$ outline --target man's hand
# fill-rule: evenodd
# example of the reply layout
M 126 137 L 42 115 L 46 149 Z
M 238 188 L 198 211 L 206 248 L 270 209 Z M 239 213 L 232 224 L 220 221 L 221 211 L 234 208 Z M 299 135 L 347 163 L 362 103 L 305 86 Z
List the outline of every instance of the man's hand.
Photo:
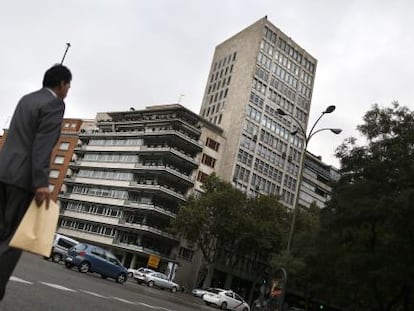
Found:
M 50 208 L 49 207 L 50 197 L 50 191 L 48 187 L 40 187 L 42 188 L 37 188 L 35 192 L 35 201 L 38 207 L 40 207 L 45 200 L 46 203 L 46 209 Z

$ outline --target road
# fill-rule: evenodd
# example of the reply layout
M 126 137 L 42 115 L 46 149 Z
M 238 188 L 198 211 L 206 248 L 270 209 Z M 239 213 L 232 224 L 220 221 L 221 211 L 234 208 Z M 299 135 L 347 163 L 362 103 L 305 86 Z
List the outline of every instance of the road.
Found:
M 111 311 L 115 310 L 136 311 L 188 311 L 199 310 L 214 311 L 214 309 L 203 305 L 202 300 L 185 293 L 172 293 L 168 291 L 148 287 L 144 285 L 139 285 L 130 280 L 124 284 L 119 284 L 111 279 L 102 280 L 99 274 L 82 274 L 75 268 L 69 270 L 62 264 L 57 264 L 32 254 L 24 253 L 8 284 L 5 298 L 0 303 L 0 311 L 67 311 L 88 310 Z

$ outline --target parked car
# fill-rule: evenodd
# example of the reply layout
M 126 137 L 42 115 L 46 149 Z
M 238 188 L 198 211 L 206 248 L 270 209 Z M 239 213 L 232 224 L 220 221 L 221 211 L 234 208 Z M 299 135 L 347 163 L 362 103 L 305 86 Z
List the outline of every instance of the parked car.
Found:
M 192 294 L 193 296 L 202 298 L 207 292 L 211 292 L 214 288 L 210 288 L 200 289 L 196 288 L 192 290 Z
M 202 298 L 207 305 L 215 305 L 224 310 L 250 311 L 249 305 L 244 301 L 242 297 L 230 290 L 219 289 L 215 288 L 210 292 L 204 294 Z
M 134 271 L 133 276 L 133 278 L 138 282 L 136 283 L 141 284 L 145 282 L 145 278 L 146 274 L 155 272 L 157 272 L 153 270 L 148 268 L 147 268 L 142 267 Z
M 99 273 L 103 279 L 109 277 L 115 279 L 117 283 L 124 283 L 127 278 L 127 270 L 111 252 L 100 247 L 93 245 L 82 243 L 80 243 L 69 249 L 68 254 L 65 259 L 65 264 L 67 268 L 78 267 L 78 270 L 83 273 L 92 272 Z
M 172 281 L 170 281 L 166 275 L 162 273 L 158 272 L 153 272 L 145 274 L 145 281 L 144 281 L 149 287 L 153 287 L 155 286 L 164 289 L 164 288 L 169 289 L 172 291 L 170 292 L 175 292 L 179 289 L 179 285 L 176 283 Z
M 72 247 L 78 244 L 79 244 L 79 242 L 69 237 L 59 234 L 56 233 L 54 236 L 54 240 L 53 243 L 50 257 L 43 257 L 46 259 L 52 259 L 53 262 L 59 262 L 66 257 L 68 250 Z

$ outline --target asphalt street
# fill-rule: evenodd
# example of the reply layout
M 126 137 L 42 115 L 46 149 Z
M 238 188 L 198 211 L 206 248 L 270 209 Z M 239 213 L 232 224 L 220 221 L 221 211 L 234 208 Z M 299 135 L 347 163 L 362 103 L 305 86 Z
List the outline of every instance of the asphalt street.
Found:
M 32 254 L 24 253 L 8 284 L 5 298 L 0 303 L 0 311 L 67 311 L 88 310 L 111 311 L 115 310 L 170 311 L 215 310 L 204 305 L 201 299 L 193 297 L 186 293 L 176 293 L 140 285 L 130 280 L 123 284 L 118 284 L 112 279 L 102 280 L 100 275 L 89 273 L 85 274 L 78 272 L 77 268 L 67 269 L 62 263 L 57 264 Z

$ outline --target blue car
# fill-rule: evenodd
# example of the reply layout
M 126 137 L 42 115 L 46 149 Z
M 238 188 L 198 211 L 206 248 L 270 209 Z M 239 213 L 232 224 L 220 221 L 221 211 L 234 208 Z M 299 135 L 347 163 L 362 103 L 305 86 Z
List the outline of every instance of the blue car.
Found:
M 127 270 L 113 254 L 107 250 L 97 246 L 83 243 L 81 243 L 74 246 L 68 250 L 68 253 L 65 259 L 65 266 L 69 269 L 76 266 L 80 272 L 84 273 L 91 272 L 99 273 L 103 279 L 109 277 L 115 279 L 117 283 L 124 283 L 127 278 Z

